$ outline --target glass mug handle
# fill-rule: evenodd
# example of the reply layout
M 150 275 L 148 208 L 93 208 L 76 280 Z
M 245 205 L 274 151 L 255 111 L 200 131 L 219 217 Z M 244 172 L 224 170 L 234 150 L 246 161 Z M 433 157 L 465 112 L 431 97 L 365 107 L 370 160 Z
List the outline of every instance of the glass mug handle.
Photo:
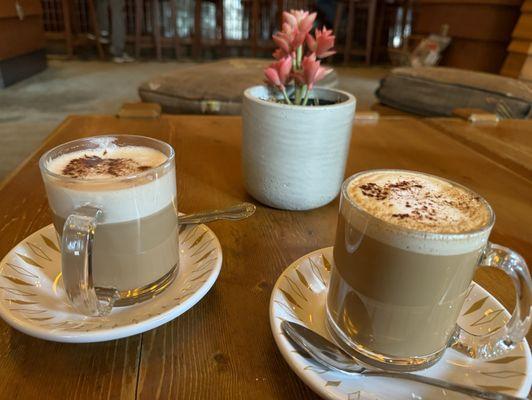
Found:
M 102 209 L 86 205 L 78 208 L 66 219 L 63 229 L 61 244 L 62 266 L 62 279 L 67 296 L 71 303 L 78 312 L 88 316 L 104 316 L 109 314 L 115 301 L 119 298 L 118 290 L 114 288 L 95 288 L 93 282 L 93 245 L 96 226 L 102 214 Z
M 525 261 L 519 254 L 508 248 L 489 242 L 479 262 L 479 267 L 492 267 L 504 271 L 512 280 L 516 294 L 516 304 L 510 320 L 504 325 L 493 332 L 483 335 L 474 335 L 459 327 L 452 346 L 457 350 L 473 358 L 484 359 L 496 358 L 513 349 L 527 334 L 531 325 L 532 297 L 532 281 Z

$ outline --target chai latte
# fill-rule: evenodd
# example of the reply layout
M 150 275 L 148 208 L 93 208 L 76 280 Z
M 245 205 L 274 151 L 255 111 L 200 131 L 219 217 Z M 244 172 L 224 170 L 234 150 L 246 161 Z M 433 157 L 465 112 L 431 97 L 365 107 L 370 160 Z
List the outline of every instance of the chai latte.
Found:
M 46 168 L 61 179 L 47 177 L 45 181 L 56 230 L 61 237 L 66 218 L 77 208 L 88 204 L 100 208 L 102 214 L 95 231 L 93 251 L 93 279 L 95 287 L 112 288 L 118 289 L 122 298 L 118 303 L 127 304 L 124 298 L 135 298 L 143 291 L 150 291 L 159 285 L 171 282 L 177 270 L 179 262 L 177 218 L 175 166 L 157 175 L 143 173 L 163 164 L 168 158 L 164 153 L 150 147 L 128 145 L 119 147 L 107 139 L 93 149 L 86 149 L 67 153 L 46 161 Z
M 420 173 L 396 170 L 377 170 L 356 175 L 344 183 L 334 250 L 335 265 L 331 275 L 327 304 L 329 326 L 334 334 L 356 351 L 368 354 L 377 354 L 391 359 L 429 356 L 444 350 L 453 336 L 455 325 L 475 269 L 485 246 L 493 221 L 491 209 L 484 200 L 471 191 L 443 179 Z

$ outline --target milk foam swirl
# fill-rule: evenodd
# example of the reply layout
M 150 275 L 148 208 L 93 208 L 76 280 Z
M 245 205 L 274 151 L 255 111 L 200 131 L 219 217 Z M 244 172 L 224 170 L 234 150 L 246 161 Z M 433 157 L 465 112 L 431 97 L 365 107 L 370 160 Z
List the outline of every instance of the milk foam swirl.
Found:
M 466 233 L 486 226 L 489 222 L 491 215 L 483 199 L 472 192 L 439 178 L 423 174 L 418 174 L 405 171 L 377 171 L 361 175 L 349 183 L 348 195 L 363 209 L 372 215 L 386 222 L 403 227 L 431 233 Z
M 173 162 L 163 169 L 151 174 L 150 169 L 163 165 L 170 158 L 155 148 L 140 146 L 119 146 L 113 143 L 113 138 L 91 138 L 92 143 L 99 139 L 109 139 L 105 142 L 99 143 L 97 148 L 70 152 L 46 161 L 46 170 L 62 177 L 60 178 L 44 174 L 47 193 L 53 213 L 62 218 L 66 218 L 77 208 L 88 204 L 102 209 L 101 223 L 118 223 L 146 217 L 160 211 L 172 204 L 176 207 L 176 177 Z M 133 179 L 120 179 L 146 171 L 147 173 Z M 61 179 L 63 177 L 76 179 Z
M 97 148 L 77 151 L 62 155 L 48 162 L 47 169 L 56 174 L 86 180 L 93 180 L 127 176 L 136 174 L 158 166 L 164 163 L 167 158 L 164 154 L 157 150 L 152 148 L 140 146 L 118 146 L 112 143 L 103 143 Z

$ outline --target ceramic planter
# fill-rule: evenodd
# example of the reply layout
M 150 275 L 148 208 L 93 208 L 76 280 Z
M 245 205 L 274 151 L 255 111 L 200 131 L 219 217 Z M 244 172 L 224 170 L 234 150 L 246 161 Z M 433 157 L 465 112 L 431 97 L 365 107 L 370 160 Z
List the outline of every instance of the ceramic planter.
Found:
M 267 86 L 255 86 L 244 91 L 243 110 L 243 162 L 244 180 L 246 188 L 251 195 L 264 204 L 277 208 L 291 210 L 307 210 L 322 206 L 330 202 L 338 195 L 343 178 L 347 158 L 356 103 L 355 97 L 346 92 L 333 89 L 315 88 L 313 93 L 322 101 L 339 101 L 335 104 L 319 106 L 301 106 L 289 105 L 268 101 L 270 94 Z

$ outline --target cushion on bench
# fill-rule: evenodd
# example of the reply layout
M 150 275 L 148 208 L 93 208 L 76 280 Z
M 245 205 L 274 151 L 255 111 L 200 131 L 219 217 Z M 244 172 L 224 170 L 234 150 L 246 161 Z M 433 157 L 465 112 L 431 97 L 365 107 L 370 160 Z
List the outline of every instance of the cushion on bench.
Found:
M 454 108 L 478 108 L 507 117 L 522 119 L 532 118 L 532 84 L 523 81 L 491 74 L 472 71 L 440 67 L 423 67 L 419 68 L 394 68 L 386 78 L 382 80 L 376 94 L 381 103 L 408 112 L 428 116 L 451 116 Z
M 240 114 L 241 110 L 243 91 L 252 86 L 263 84 L 264 78 L 263 70 L 273 61 L 269 60 L 236 58 L 200 64 L 185 68 L 179 68 L 174 71 L 154 78 L 142 84 L 139 88 L 139 95 L 144 102 L 150 102 L 159 103 L 164 113 L 181 114 Z M 337 83 L 337 77 L 334 71 L 321 81 L 319 86 L 326 87 L 334 87 Z

